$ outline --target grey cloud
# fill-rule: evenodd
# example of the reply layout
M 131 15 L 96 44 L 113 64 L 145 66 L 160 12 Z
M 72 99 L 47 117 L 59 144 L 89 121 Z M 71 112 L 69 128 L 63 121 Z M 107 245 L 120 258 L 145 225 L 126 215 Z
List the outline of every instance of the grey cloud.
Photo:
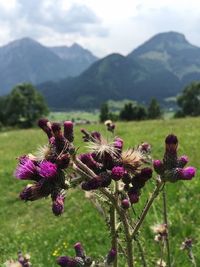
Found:
M 0 10 L 0 26 L 9 31 L 10 39 L 15 39 L 27 36 L 37 39 L 48 37 L 48 39 L 52 39 L 54 35 L 62 37 L 68 35 L 80 37 L 86 37 L 95 36 L 104 38 L 104 37 L 108 36 L 108 31 L 104 26 L 103 28 L 102 22 L 97 16 L 90 8 L 85 5 L 81 4 L 73 4 L 68 10 L 64 10 L 61 4 L 63 0 L 17 0 L 17 4 L 15 8 L 11 12 L 1 7 Z
M 84 5 L 78 5 L 76 4 L 72 5 L 70 9 L 66 11 L 62 9 L 60 0 L 55 1 L 51 1 L 50 4 L 44 0 L 43 1 L 39 0 L 30 1 L 24 0 L 18 0 L 19 6 L 20 6 L 19 11 L 19 16 L 24 19 L 25 19 L 27 23 L 31 26 L 52 28 L 51 29 L 57 32 L 64 33 L 79 33 L 80 35 L 84 35 L 95 34 L 92 27 L 99 28 L 100 32 L 104 32 L 105 36 L 107 31 L 102 27 L 100 19 L 96 15 L 91 9 Z M 98 30 L 97 33 L 98 36 Z

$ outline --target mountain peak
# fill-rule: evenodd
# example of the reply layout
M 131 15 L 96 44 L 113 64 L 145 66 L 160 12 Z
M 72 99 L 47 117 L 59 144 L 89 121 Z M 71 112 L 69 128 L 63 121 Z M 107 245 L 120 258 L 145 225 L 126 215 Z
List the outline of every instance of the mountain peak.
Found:
M 157 34 L 154 36 L 148 41 L 146 42 L 153 42 L 151 41 L 160 42 L 169 42 L 167 43 L 171 42 L 178 43 L 176 42 L 184 43 L 188 43 L 188 41 L 186 39 L 184 34 L 172 31 L 168 31 L 170 32 L 166 32 Z
M 155 35 L 140 46 L 131 52 L 128 56 L 131 57 L 140 56 L 151 52 L 155 53 L 156 52 L 160 53 L 165 53 L 165 52 L 170 54 L 171 51 L 183 51 L 186 49 L 196 48 L 194 46 L 188 42 L 184 35 L 184 34 L 172 31 L 168 32 L 160 33 Z
M 77 43 L 76 42 L 74 43 L 69 47 L 72 49 L 82 49 L 80 50 L 85 49 Z

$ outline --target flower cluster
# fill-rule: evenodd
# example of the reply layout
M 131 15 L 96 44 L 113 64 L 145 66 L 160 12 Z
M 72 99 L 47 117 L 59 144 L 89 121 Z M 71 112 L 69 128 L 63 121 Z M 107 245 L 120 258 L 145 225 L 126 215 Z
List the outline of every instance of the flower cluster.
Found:
M 72 122 L 68 121 L 64 121 L 64 134 L 59 123 L 51 123 L 45 119 L 40 119 L 38 124 L 48 136 L 49 143 L 45 146 L 35 155 L 29 154 L 23 156 L 19 158 L 19 163 L 16 169 L 15 174 L 16 178 L 23 180 L 30 180 L 33 182 L 27 185 L 20 194 L 20 199 L 27 201 L 33 201 L 51 195 L 52 201 L 52 210 L 55 215 L 59 215 L 63 213 L 64 209 L 64 190 L 66 190 L 68 186 L 65 180 L 65 170 L 69 167 L 71 155 L 74 153 L 73 140 L 73 126 Z
M 121 193 L 121 204 L 124 209 L 128 209 L 131 204 L 138 202 L 141 191 L 145 184 L 152 176 L 152 169 L 148 167 L 143 167 L 144 164 L 148 163 L 148 158 L 150 147 L 147 143 L 142 144 L 135 149 L 130 149 L 123 151 L 123 140 L 117 137 L 111 144 L 105 139 L 97 132 L 92 132 L 91 134 L 84 130 L 82 130 L 83 136 L 84 141 L 89 143 L 88 147 L 90 148 L 91 152 L 80 155 L 79 160 L 84 164 L 93 172 L 94 176 L 87 180 L 82 183 L 82 189 L 87 191 L 94 190 L 105 187 L 109 187 L 113 181 L 119 181 L 123 185 L 123 189 Z
M 94 266 L 94 262 L 90 257 L 86 256 L 85 252 L 80 242 L 79 242 L 74 245 L 74 247 L 76 256 L 74 257 L 62 256 L 57 259 L 57 264 L 61 266 L 62 267 L 73 267 L 86 266 L 84 267 Z M 117 253 L 115 249 L 111 249 L 105 258 L 104 262 L 106 265 L 104 266 L 111 266 L 115 259 Z M 97 266 L 96 264 L 95 266 Z
M 10 260 L 5 263 L 5 266 L 8 267 L 31 267 L 30 259 L 30 255 L 26 254 L 27 255 L 23 255 L 20 251 L 18 254 L 18 258 L 17 261 Z
M 154 160 L 153 164 L 154 166 L 155 171 L 159 174 L 161 179 L 165 181 L 175 182 L 179 180 L 190 180 L 195 176 L 196 170 L 194 167 L 188 166 L 190 167 L 185 167 L 188 162 L 188 157 L 184 155 L 185 156 L 177 157 L 178 140 L 176 136 L 172 134 L 166 137 L 165 143 L 166 147 L 164 156 L 163 160 Z

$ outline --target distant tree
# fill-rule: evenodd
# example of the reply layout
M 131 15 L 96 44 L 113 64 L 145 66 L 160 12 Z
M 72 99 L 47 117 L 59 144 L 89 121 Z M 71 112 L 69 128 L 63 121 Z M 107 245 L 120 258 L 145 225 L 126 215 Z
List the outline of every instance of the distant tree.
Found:
M 121 120 L 124 120 L 129 121 L 133 120 L 134 115 L 133 117 L 134 110 L 133 110 L 134 108 L 132 103 L 127 103 L 127 105 L 126 103 L 120 112 L 119 116 Z
M 119 116 L 121 120 L 131 121 L 132 120 L 142 120 L 147 118 L 147 114 L 146 110 L 143 106 L 139 105 L 133 105 L 132 103 L 129 103 L 125 104 L 123 109 L 121 111 Z
M 100 122 L 103 122 L 109 119 L 110 119 L 109 116 L 109 108 L 107 103 L 103 103 L 101 106 L 100 111 Z
M 181 110 L 178 111 L 177 114 L 174 115 L 177 117 L 182 115 L 185 116 L 199 116 L 200 114 L 200 82 L 196 82 L 189 85 L 184 89 L 182 93 L 177 99 L 177 103 L 179 106 Z
M 42 96 L 31 84 L 28 84 L 24 83 L 26 84 L 21 84 L 16 86 L 9 95 L 6 100 L 6 111 L 5 109 L 6 122 L 7 124 L 12 126 L 17 125 L 25 127 L 29 127 L 33 126 L 36 120 L 40 118 L 40 117 L 48 114 L 48 108 Z
M 6 103 L 7 97 L 0 97 L 0 124 L 3 125 L 6 123 L 6 113 L 5 115 L 6 107 Z
M 150 119 L 155 119 L 160 118 L 162 114 L 160 106 L 158 102 L 155 98 L 152 98 L 152 99 L 149 105 L 147 111 L 149 120 Z
M 145 107 L 140 105 L 137 105 L 135 108 L 135 113 L 134 111 L 135 116 L 135 120 L 143 120 L 147 119 L 147 111 Z

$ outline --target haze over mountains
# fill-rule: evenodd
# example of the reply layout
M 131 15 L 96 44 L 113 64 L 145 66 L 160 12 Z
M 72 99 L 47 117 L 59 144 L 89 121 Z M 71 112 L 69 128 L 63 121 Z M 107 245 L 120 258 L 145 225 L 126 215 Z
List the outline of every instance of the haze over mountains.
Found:
M 166 97 L 176 96 L 182 89 L 186 85 L 194 80 L 200 80 L 200 48 L 193 45 L 188 42 L 183 34 L 175 32 L 159 33 L 126 56 L 121 55 L 116 53 L 99 60 L 90 52 L 75 44 L 71 47 L 46 47 L 28 38 L 16 41 L 4 47 L 0 48 L 0 90 L 4 89 L 5 94 L 10 87 L 11 81 L 17 83 L 23 81 L 29 81 L 37 85 L 38 89 L 43 93 L 50 107 L 57 109 L 67 109 L 76 108 L 80 109 L 95 108 L 99 107 L 103 102 L 109 99 L 119 100 L 127 98 L 146 103 L 153 97 L 155 97 L 162 101 Z
M 16 84 L 24 82 L 29 82 L 36 84 L 50 80 L 54 81 L 71 76 L 76 76 L 89 67 L 89 66 L 98 59 L 90 52 L 77 44 L 75 44 L 70 47 L 65 46 L 57 47 L 48 47 L 44 46 L 30 38 L 25 38 L 11 42 L 7 45 L 0 47 L 0 95 L 7 94 Z

